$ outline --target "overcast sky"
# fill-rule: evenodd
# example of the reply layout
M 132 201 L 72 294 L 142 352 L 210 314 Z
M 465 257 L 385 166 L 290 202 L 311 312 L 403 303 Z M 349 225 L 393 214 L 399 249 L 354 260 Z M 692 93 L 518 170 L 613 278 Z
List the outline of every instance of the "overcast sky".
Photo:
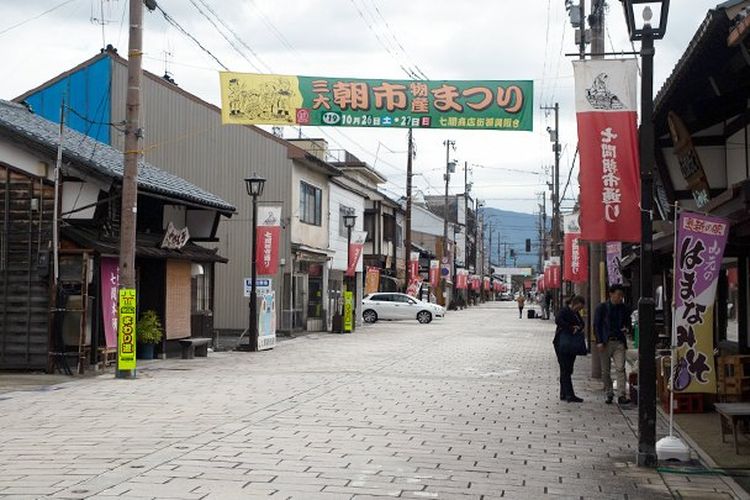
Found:
M 554 126 L 554 117 L 537 109 L 541 105 L 561 104 L 560 128 L 562 144 L 561 191 L 565 185 L 576 148 L 576 139 L 571 58 L 563 54 L 576 51 L 563 0 L 475 0 L 463 2 L 440 0 L 159 0 L 159 5 L 232 71 L 267 72 L 296 75 L 407 79 L 402 67 L 418 67 L 429 79 L 534 79 L 535 95 L 534 132 L 416 130 L 415 186 L 425 194 L 443 194 L 442 176 L 445 166 L 444 139 L 456 140 L 456 151 L 450 154 L 462 165 L 468 161 L 474 194 L 489 206 L 532 213 L 537 210 L 538 193 L 545 190 L 549 174 L 543 167 L 554 162 L 546 126 Z M 0 97 L 10 99 L 98 53 L 103 44 L 112 43 L 124 56 L 127 52 L 127 0 L 0 0 L 0 51 L 3 55 L 4 78 L 0 79 Z M 219 106 L 219 64 L 155 12 L 146 14 L 144 41 L 144 68 L 160 75 L 167 69 L 181 87 Z M 395 195 L 405 190 L 406 129 L 302 128 L 304 136 L 327 138 L 331 149 L 347 149 L 382 172 L 390 181 L 385 187 Z M 709 10 L 717 5 L 717 0 L 672 0 L 666 38 L 656 42 L 655 93 L 661 86 Z M 618 51 L 631 51 L 619 0 L 608 0 L 606 49 Z M 243 41 L 234 43 L 243 55 L 234 50 L 211 23 L 192 4 L 209 5 L 224 23 Z M 575 167 L 563 207 L 570 206 L 579 186 Z M 462 170 L 451 180 L 450 193 L 464 192 Z M 296 137 L 299 131 L 287 127 L 285 137 Z M 37 18 L 42 12 L 61 6 Z

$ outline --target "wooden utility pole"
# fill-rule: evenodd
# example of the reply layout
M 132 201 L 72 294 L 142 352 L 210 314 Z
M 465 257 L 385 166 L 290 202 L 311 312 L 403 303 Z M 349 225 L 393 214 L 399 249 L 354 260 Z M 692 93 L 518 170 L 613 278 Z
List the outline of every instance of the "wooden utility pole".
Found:
M 129 9 L 130 28 L 129 33 L 128 66 L 128 86 L 126 100 L 124 159 L 121 200 L 120 243 L 119 268 L 120 277 L 119 286 L 120 290 L 135 290 L 135 252 L 136 240 L 138 163 L 142 155 L 142 131 L 140 123 L 142 60 L 143 8 L 142 0 L 130 0 Z M 135 369 L 121 369 L 119 360 L 122 353 L 118 352 L 118 367 L 116 371 L 116 378 L 135 378 Z M 118 341 L 118 349 L 122 348 Z
M 410 261 L 411 263 L 411 253 L 412 239 L 411 235 L 412 219 L 412 179 L 413 157 L 413 135 L 412 128 L 408 128 L 408 149 L 407 164 L 406 187 L 406 204 L 405 227 L 405 287 L 408 288 L 412 279 Z
M 598 304 L 606 299 L 606 286 L 602 286 L 604 262 L 603 261 L 604 251 L 602 243 L 590 243 L 589 274 L 589 303 L 587 309 L 589 313 L 586 319 L 592 346 L 591 351 L 592 355 L 591 376 L 597 379 L 601 379 L 601 354 L 596 347 L 596 339 L 593 329 L 593 312 Z M 604 58 L 602 54 L 605 50 L 604 30 L 605 26 L 605 0 L 593 0 L 592 13 L 589 20 L 591 28 L 591 45 L 592 58 Z

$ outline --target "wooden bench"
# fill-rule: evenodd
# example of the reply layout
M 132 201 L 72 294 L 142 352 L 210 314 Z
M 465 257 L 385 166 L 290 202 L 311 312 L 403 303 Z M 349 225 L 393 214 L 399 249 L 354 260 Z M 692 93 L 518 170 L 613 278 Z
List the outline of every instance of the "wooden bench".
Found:
M 208 357 L 208 347 L 212 340 L 209 338 L 187 338 L 179 340 L 182 350 L 182 359 L 192 359 L 196 356 L 201 357 Z
M 714 405 L 717 412 L 720 416 L 721 422 L 721 426 L 722 442 L 725 442 L 725 435 L 730 433 L 732 434 L 736 452 L 739 456 L 738 433 L 738 429 L 741 422 L 750 420 L 750 403 L 718 403 Z

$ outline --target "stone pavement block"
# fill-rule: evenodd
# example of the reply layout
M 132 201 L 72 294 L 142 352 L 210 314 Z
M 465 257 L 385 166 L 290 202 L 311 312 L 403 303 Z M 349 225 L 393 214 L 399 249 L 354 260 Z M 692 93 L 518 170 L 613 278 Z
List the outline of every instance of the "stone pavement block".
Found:
M 219 353 L 196 364 L 164 359 L 144 366 L 136 380 L 125 383 L 106 376 L 73 384 L 78 406 L 69 406 L 71 389 L 26 394 L 3 401 L 0 427 L 11 431 L 0 435 L 0 481 L 33 476 L 39 485 L 61 485 L 55 496 L 175 496 L 217 498 L 389 498 L 525 498 L 583 496 L 587 498 L 660 498 L 669 495 L 668 485 L 694 496 L 728 492 L 725 484 L 716 478 L 687 479 L 660 476 L 656 471 L 636 468 L 632 462 L 637 441 L 631 429 L 633 412 L 602 404 L 598 385 L 587 383 L 587 359 L 578 359 L 574 384 L 586 402 L 576 406 L 556 401 L 557 367 L 549 342 L 553 333 L 552 322 L 518 320 L 507 304 L 491 304 L 451 313 L 443 320 L 426 327 L 408 322 L 368 324 L 352 336 L 301 336 L 264 353 Z M 106 427 L 115 431 L 91 440 L 90 429 Z M 134 410 L 126 415 L 111 411 L 125 402 Z M 67 426 L 50 425 L 64 417 Z M 119 453 L 125 439 L 129 447 Z

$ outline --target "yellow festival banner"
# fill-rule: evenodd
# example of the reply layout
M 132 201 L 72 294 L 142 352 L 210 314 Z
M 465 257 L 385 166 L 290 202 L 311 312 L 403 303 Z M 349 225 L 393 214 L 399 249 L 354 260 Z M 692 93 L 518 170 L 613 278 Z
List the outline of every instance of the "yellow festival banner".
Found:
M 119 289 L 118 317 L 118 361 L 117 366 L 118 370 L 136 370 L 136 289 Z
M 439 81 L 378 80 L 220 72 L 223 124 L 295 125 L 397 128 L 447 128 L 531 131 L 533 123 L 533 80 Z

